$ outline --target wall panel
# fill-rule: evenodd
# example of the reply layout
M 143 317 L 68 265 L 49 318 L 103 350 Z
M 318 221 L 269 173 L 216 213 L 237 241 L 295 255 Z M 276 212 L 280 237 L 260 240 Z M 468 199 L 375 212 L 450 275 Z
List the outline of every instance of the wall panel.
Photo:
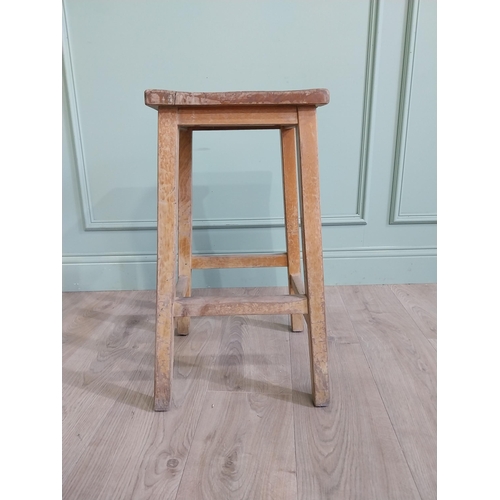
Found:
M 432 150 L 434 111 L 432 62 L 435 58 L 435 9 L 432 0 L 402 2 L 369 0 L 301 1 L 281 1 L 207 2 L 201 0 L 181 2 L 148 1 L 68 0 L 64 1 L 63 48 L 65 91 L 63 98 L 63 263 L 64 289 L 153 288 L 156 239 L 156 112 L 143 105 L 143 91 L 147 88 L 165 88 L 192 91 L 255 90 L 325 87 L 331 91 L 331 104 L 318 110 L 325 273 L 326 284 L 364 282 L 422 282 L 435 280 L 435 226 L 423 223 L 434 221 L 435 187 L 435 157 Z M 276 131 L 200 132 L 194 135 L 194 252 L 280 251 L 284 249 L 282 193 L 278 135 Z M 196 272 L 196 286 L 236 286 L 257 280 L 264 285 L 283 284 L 282 270 L 265 269 L 258 272 L 242 270 Z

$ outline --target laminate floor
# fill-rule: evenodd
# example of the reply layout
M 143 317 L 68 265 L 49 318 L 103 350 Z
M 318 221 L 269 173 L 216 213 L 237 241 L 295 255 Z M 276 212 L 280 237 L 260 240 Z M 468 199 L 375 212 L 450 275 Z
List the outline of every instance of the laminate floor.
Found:
M 288 316 L 252 316 L 192 318 L 190 335 L 175 337 L 173 403 L 170 412 L 153 412 L 153 381 L 155 309 L 155 291 L 83 292 L 63 293 L 63 500 L 127 499 L 228 500 L 304 499 L 425 500 L 436 499 L 436 285 L 327 286 L 326 294 L 331 406 L 317 409 L 311 403 L 307 332 L 290 332 Z M 284 289 L 195 290 L 193 294 L 285 293 Z

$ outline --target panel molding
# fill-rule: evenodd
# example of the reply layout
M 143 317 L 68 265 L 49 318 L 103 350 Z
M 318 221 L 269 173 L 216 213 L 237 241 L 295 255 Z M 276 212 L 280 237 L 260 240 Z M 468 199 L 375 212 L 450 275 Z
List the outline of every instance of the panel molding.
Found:
M 378 10 L 379 6 L 379 0 L 370 0 L 367 46 L 365 66 L 365 84 L 363 102 L 363 109 L 360 158 L 358 183 L 357 204 L 357 209 L 356 214 L 345 218 L 350 219 L 354 222 L 346 222 L 350 225 L 355 223 L 362 224 L 366 224 L 365 214 L 367 194 L 366 183 L 368 168 L 369 139 L 371 134 L 373 90 L 374 84 L 374 72 L 376 51 Z M 339 222 L 342 219 L 338 218 Z
M 83 143 L 70 43 L 68 25 L 65 4 L 63 0 L 62 18 L 63 30 L 63 42 L 62 46 L 63 66 L 67 93 L 73 145 L 74 147 L 79 189 L 85 231 L 99 230 L 154 230 L 158 227 L 156 220 L 97 220 L 93 214 L 89 178 Z M 356 203 L 356 213 L 346 215 L 328 214 L 322 216 L 322 226 L 363 225 L 367 224 L 365 217 L 366 200 L 367 196 L 366 181 L 368 169 L 368 160 L 369 140 L 371 128 L 373 82 L 374 67 L 376 48 L 376 38 L 379 0 L 370 0 L 369 8 L 368 39 L 365 66 L 365 80 L 363 100 L 363 108 L 358 185 Z M 235 218 L 213 219 L 193 219 L 193 229 L 199 229 L 218 228 L 222 229 L 243 228 L 261 228 L 284 227 L 283 217 L 270 217 L 268 218 Z
M 78 184 L 79 190 L 85 229 L 91 228 L 94 220 L 90 195 L 90 191 L 81 131 L 78 106 L 70 47 L 65 3 L 63 0 L 62 5 L 62 29 L 63 33 L 62 46 L 62 52 L 64 83 L 66 87 L 67 93 L 72 140 L 74 150 L 77 169 Z
M 437 224 L 437 214 L 416 213 L 410 214 L 401 214 L 401 208 L 403 183 L 405 170 L 406 150 L 409 121 L 411 95 L 412 89 L 418 19 L 420 0 L 408 0 L 404 43 L 403 62 L 398 112 L 398 120 L 394 161 L 393 178 L 389 224 L 420 224 L 424 223 Z

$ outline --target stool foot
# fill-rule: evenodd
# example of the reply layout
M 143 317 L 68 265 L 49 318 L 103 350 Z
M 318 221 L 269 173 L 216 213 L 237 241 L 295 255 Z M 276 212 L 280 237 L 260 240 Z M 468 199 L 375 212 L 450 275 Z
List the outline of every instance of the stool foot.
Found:
M 189 334 L 190 322 L 190 318 L 188 317 L 184 317 L 182 318 L 177 318 L 177 334 L 181 336 L 185 336 Z
M 174 345 L 173 341 L 174 329 L 173 304 L 167 300 L 158 300 L 157 309 L 157 315 L 156 338 L 154 398 L 154 407 L 155 411 L 166 411 L 169 409 L 171 397 L 171 388 L 173 369 L 173 351 Z
M 164 411 L 168 411 L 169 409 L 169 403 L 165 400 L 155 398 L 154 410 L 158 412 Z
M 295 315 L 291 315 L 291 330 L 294 332 L 301 332 L 304 330 L 303 321 L 303 316 L 298 314 L 293 314 Z
M 311 362 L 312 396 L 314 406 L 319 407 L 329 406 L 330 399 L 328 365 L 327 338 L 326 329 L 324 324 L 308 325 Z
M 157 412 L 167 411 L 169 410 L 169 406 L 166 402 L 160 401 L 155 399 L 155 403 L 154 410 Z

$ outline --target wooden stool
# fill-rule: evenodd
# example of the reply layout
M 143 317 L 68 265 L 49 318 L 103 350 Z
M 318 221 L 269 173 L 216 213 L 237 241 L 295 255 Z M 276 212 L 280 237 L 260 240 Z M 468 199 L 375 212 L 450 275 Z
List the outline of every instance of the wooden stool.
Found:
M 298 91 L 260 92 L 189 93 L 164 90 L 145 90 L 145 104 L 158 110 L 158 245 L 155 386 L 155 411 L 166 411 L 170 406 L 173 365 L 173 342 L 175 323 L 179 335 L 188 335 L 190 316 L 290 314 L 292 331 L 303 331 L 303 315 L 307 319 L 313 402 L 315 406 L 326 406 L 329 402 L 328 356 L 325 311 L 316 115 L 316 107 L 329 103 L 329 92 L 324 88 Z M 244 129 L 281 129 L 281 139 L 287 252 L 263 255 L 192 255 L 192 130 L 214 130 Z M 288 267 L 290 296 L 191 297 L 191 269 L 254 267 L 279 267 Z M 304 265 L 304 281 L 301 277 L 299 231 L 299 197 Z M 296 136 L 298 132 L 299 161 L 296 152 Z

